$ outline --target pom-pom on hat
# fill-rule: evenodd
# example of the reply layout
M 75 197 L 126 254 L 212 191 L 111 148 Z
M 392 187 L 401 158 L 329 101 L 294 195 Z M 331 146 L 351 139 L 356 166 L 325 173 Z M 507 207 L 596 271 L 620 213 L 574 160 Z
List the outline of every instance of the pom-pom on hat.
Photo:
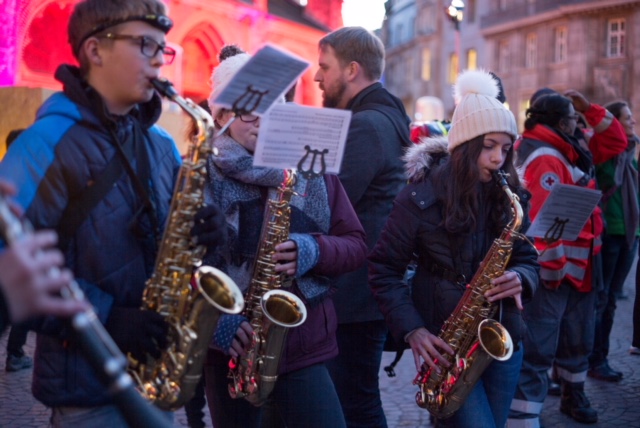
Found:
M 235 45 L 228 45 L 223 47 L 219 55 L 219 65 L 215 67 L 212 73 L 211 80 L 212 91 L 208 99 L 209 106 L 214 117 L 221 107 L 214 105 L 214 101 L 233 77 L 249 60 L 251 56 Z
M 498 83 L 488 72 L 481 70 L 469 70 L 464 72 L 459 76 L 454 89 L 454 98 L 459 101 L 453 115 L 449 136 L 448 148 L 450 152 L 456 147 L 478 136 L 494 132 L 503 132 L 509 134 L 515 140 L 518 134 L 516 122 L 512 113 L 496 98 L 499 93 Z

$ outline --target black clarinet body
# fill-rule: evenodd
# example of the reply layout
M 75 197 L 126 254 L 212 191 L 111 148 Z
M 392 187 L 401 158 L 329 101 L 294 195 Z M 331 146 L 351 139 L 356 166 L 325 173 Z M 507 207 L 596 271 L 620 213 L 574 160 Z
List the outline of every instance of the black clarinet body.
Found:
M 121 412 L 129 426 L 147 428 L 171 428 L 172 424 L 159 409 L 151 405 L 136 389 L 132 379 L 127 372 L 127 360 L 97 317 L 94 309 L 90 308 L 73 316 L 69 321 L 83 354 L 108 390 L 110 395 Z M 21 220 L 11 212 L 9 205 L 4 196 L 0 194 L 0 235 L 9 246 L 33 231 L 30 223 Z M 76 282 L 72 280 L 61 292 L 63 298 L 81 301 L 85 300 L 84 294 Z M 49 275 L 60 275 L 59 269 L 52 269 Z

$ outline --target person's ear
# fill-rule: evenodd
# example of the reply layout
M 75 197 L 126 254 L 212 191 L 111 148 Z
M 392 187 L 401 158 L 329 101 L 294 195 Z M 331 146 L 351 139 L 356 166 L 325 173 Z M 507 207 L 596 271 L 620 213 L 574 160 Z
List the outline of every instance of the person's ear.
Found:
M 221 109 L 216 115 L 215 117 L 215 121 L 217 125 L 221 128 L 225 126 L 229 120 L 234 117 L 234 115 L 233 111 L 225 109 Z
M 565 118 L 563 118 L 559 121 L 558 126 L 563 132 L 568 133 L 568 132 L 570 128 L 569 119 Z
M 103 62 L 102 55 L 100 47 L 100 42 L 96 37 L 91 37 L 83 43 L 82 48 L 89 62 L 93 65 L 101 66 Z
M 361 68 L 360 64 L 355 61 L 351 61 L 347 66 L 346 70 L 347 72 L 347 78 L 349 81 L 353 81 L 355 79 L 359 76 L 361 72 Z

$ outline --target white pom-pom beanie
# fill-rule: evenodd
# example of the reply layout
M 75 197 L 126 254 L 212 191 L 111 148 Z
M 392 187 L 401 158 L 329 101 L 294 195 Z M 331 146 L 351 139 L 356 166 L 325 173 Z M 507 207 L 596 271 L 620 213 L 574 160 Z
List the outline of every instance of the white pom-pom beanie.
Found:
M 239 53 L 225 59 L 213 70 L 211 78 L 212 91 L 208 99 L 209 106 L 214 116 L 221 107 L 214 105 L 214 101 L 234 76 L 250 59 L 251 55 L 244 53 Z
M 460 74 L 454 88 L 454 98 L 459 101 L 454 111 L 451 125 L 448 135 L 448 148 L 449 152 L 460 145 L 478 136 L 494 132 L 503 132 L 509 134 L 515 140 L 518 134 L 516 122 L 512 112 L 496 99 L 499 92 L 498 84 L 489 73 L 482 70 L 469 70 Z

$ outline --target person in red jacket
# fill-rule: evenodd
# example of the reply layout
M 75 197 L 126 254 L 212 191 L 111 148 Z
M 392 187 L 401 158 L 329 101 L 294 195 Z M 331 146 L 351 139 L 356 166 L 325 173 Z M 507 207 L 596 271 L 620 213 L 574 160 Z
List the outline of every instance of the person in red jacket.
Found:
M 560 410 L 583 424 L 597 422 L 597 412 L 591 407 L 583 389 L 588 367 L 588 357 L 593 347 L 595 298 L 594 281 L 599 279 L 598 266 L 593 264 L 594 256 L 600 252 L 603 223 L 601 211 L 596 207 L 575 241 L 560 240 L 550 243 L 538 238 L 534 242 L 541 254 L 539 259 L 542 284 L 524 311 L 528 331 L 524 340 L 525 354 L 518 387 L 511 408 L 508 427 L 539 427 L 539 417 L 547 392 L 547 372 L 555 362 L 562 386 Z M 562 183 L 595 189 L 594 165 L 616 155 L 624 143 L 624 132 L 620 124 L 601 107 L 590 103 L 577 91 L 568 91 L 565 96 L 554 92 L 537 98 L 528 110 L 523 137 L 517 147 L 517 164 L 522 169 L 527 188 L 532 194 L 530 216 L 534 220 L 555 184 Z M 595 131 L 588 148 L 585 141 L 574 137 L 578 116 L 577 111 L 581 112 Z

